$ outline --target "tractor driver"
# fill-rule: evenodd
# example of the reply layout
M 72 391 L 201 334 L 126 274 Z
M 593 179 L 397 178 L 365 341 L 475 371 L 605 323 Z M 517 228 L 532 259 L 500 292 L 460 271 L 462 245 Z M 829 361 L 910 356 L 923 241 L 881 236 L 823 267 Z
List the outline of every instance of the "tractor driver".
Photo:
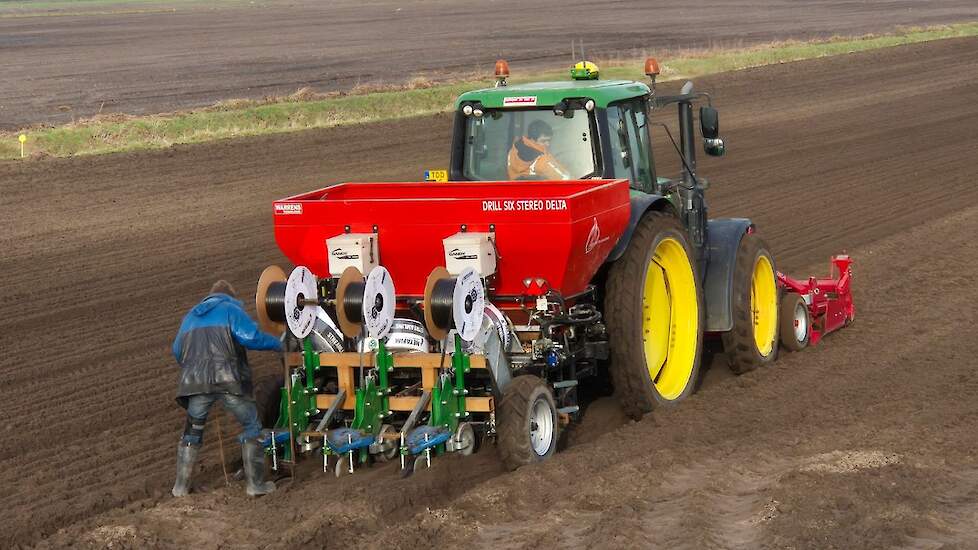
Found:
M 240 439 L 247 494 L 253 496 L 268 494 L 276 488 L 272 481 L 264 481 L 265 455 L 260 443 L 261 427 L 253 394 L 252 377 L 245 349 L 281 351 L 280 339 L 262 331 L 244 310 L 232 286 L 223 279 L 213 285 L 209 294 L 185 316 L 172 347 L 172 352 L 181 368 L 176 401 L 187 411 L 184 433 L 178 445 L 176 482 L 172 490 L 173 496 L 185 496 L 190 492 L 192 472 L 202 440 L 205 423 L 211 406 L 219 399 L 226 410 L 235 417 L 243 429 Z
M 550 125 L 542 120 L 535 120 L 529 124 L 526 136 L 519 137 L 514 143 L 509 152 L 507 160 L 507 170 L 509 179 L 513 180 L 522 179 L 562 180 L 572 179 L 569 172 L 560 164 L 550 152 L 549 148 L 553 138 L 553 131 Z

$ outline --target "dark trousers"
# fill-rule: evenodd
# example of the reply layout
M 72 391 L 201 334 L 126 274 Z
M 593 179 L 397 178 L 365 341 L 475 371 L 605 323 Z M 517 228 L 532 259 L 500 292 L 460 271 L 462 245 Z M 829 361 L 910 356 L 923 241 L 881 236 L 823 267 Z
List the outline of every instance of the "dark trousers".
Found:
M 241 426 L 243 431 L 239 439 L 242 444 L 245 440 L 258 438 L 262 427 L 259 421 L 255 402 L 253 398 L 227 394 L 199 394 L 188 397 L 187 414 L 187 423 L 181 441 L 187 445 L 198 445 L 202 444 L 204 426 L 211 406 L 218 400 L 222 400 L 225 410 L 231 413 Z

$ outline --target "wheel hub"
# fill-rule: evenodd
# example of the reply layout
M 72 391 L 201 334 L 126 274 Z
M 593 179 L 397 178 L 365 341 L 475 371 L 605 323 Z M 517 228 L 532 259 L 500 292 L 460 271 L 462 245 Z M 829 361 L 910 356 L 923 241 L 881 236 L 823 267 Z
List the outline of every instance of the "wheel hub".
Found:
M 757 351 L 762 356 L 767 356 L 773 351 L 777 330 L 777 291 L 772 264 L 766 256 L 760 255 L 755 262 L 751 283 L 751 300 L 750 307 L 753 327 L 754 341 Z
M 552 412 L 546 400 L 542 399 L 536 399 L 531 410 L 530 429 L 530 436 L 531 444 L 535 453 L 539 456 L 543 456 L 547 454 L 553 442 L 554 429 Z
M 647 370 L 655 388 L 663 399 L 672 400 L 679 398 L 687 388 L 692 377 L 697 353 L 699 320 L 697 289 L 691 263 L 682 244 L 673 238 L 666 237 L 659 242 L 647 267 L 642 299 L 642 333 Z
M 808 320 L 807 311 L 803 303 L 799 303 L 795 309 L 795 317 L 793 322 L 794 328 L 794 334 L 796 341 L 803 342 L 808 334 Z

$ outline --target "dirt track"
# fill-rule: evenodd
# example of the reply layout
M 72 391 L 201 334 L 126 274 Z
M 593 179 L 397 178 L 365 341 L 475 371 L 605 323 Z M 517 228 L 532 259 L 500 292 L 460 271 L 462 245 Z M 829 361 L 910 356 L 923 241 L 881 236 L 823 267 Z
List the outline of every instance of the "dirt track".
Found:
M 228 277 L 247 296 L 264 264 L 282 263 L 270 231 L 269 200 L 333 181 L 416 178 L 424 168 L 444 166 L 449 121 L 443 117 L 109 157 L 0 164 L 3 296 L 0 302 L 0 385 L 3 389 L 0 464 L 1 539 L 14 543 L 68 544 L 205 547 L 223 544 L 263 546 L 310 542 L 317 546 L 420 547 L 437 540 L 455 546 L 630 547 L 677 543 L 689 547 L 838 547 L 978 545 L 974 526 L 978 513 L 978 399 L 972 359 L 977 292 L 970 276 L 977 262 L 978 192 L 976 181 L 978 40 L 962 39 L 720 75 L 699 81 L 719 106 L 729 156 L 700 164 L 712 182 L 711 214 L 753 216 L 784 270 L 824 270 L 828 255 L 845 248 L 856 256 L 857 323 L 814 349 L 784 357 L 772 368 L 734 378 L 716 357 L 700 392 L 673 410 L 659 410 L 641 422 L 624 425 L 611 399 L 594 403 L 568 449 L 547 464 L 503 474 L 490 447 L 468 460 L 443 459 L 433 471 L 402 482 L 391 466 L 374 468 L 342 481 L 320 475 L 312 463 L 299 472 L 301 482 L 260 500 L 247 500 L 240 485 L 222 489 L 212 423 L 198 494 L 181 502 L 168 497 L 175 443 L 183 420 L 171 397 L 177 375 L 167 350 L 181 316 L 218 276 Z M 273 367 L 272 358 L 255 356 L 259 372 Z
M 150 113 L 212 104 L 229 98 L 287 95 L 306 85 L 321 91 L 350 89 L 357 84 L 401 83 L 418 74 L 433 78 L 448 72 L 485 71 L 497 57 L 507 57 L 517 71 L 532 66 L 554 67 L 569 62 L 571 37 L 583 39 L 589 56 L 639 55 L 648 48 L 657 51 L 720 46 L 741 46 L 774 40 L 860 34 L 890 30 L 899 25 L 927 25 L 978 20 L 978 8 L 973 0 L 890 0 L 886 2 L 751 0 L 742 3 L 713 0 L 659 0 L 652 6 L 644 0 L 605 2 L 553 0 L 534 1 L 500 0 L 475 5 L 461 0 L 398 1 L 330 0 L 271 0 L 191 3 L 162 1 L 150 4 L 82 6 L 76 10 L 102 12 L 96 15 L 67 15 L 0 19 L 0 129 L 18 128 L 31 123 L 62 123 L 99 112 Z

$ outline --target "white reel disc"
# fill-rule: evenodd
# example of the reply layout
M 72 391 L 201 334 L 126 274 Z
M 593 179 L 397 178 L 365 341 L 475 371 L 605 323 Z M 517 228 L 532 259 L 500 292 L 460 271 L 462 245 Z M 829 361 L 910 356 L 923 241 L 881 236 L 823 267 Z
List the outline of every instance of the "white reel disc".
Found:
M 312 330 L 318 306 L 306 306 L 300 303 L 299 300 L 314 300 L 318 298 L 316 279 L 310 270 L 303 266 L 298 266 L 292 272 L 287 281 L 284 299 L 286 319 L 290 331 L 298 338 L 305 338 Z
M 362 304 L 364 325 L 366 326 L 368 336 L 379 339 L 385 337 L 390 330 L 394 319 L 396 296 L 392 279 L 387 269 L 381 266 L 377 266 L 371 270 L 366 280 Z
M 481 327 L 485 308 L 485 291 L 479 273 L 470 267 L 465 269 L 457 278 L 454 290 L 452 305 L 455 328 L 462 339 L 467 342 L 473 342 Z

